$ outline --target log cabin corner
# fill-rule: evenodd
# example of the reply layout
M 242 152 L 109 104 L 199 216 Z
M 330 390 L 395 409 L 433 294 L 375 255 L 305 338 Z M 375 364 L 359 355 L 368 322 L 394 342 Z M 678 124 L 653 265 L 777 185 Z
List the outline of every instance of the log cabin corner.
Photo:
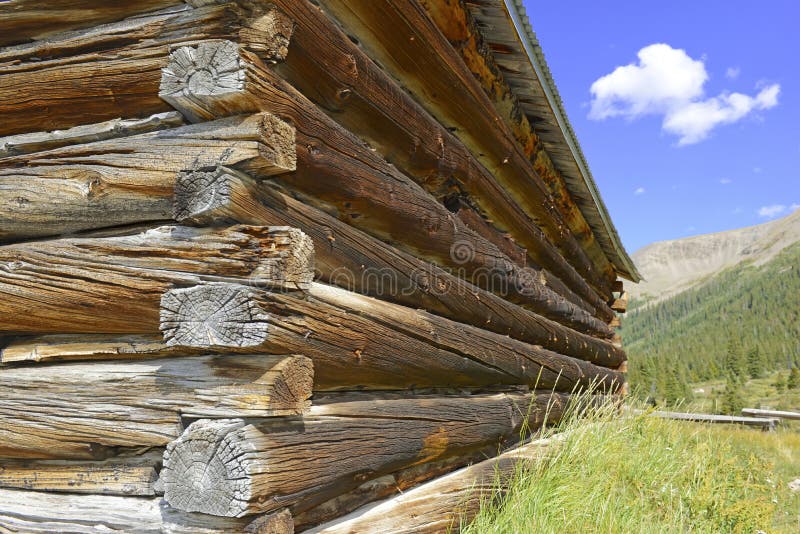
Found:
M 605 400 L 625 395 L 626 356 L 614 331 L 628 302 L 622 283 L 640 278 L 615 231 L 520 0 L 142 0 L 131 2 L 9 0 L 0 5 L 0 373 L 0 527 L 23 532 L 444 532 L 474 514 L 489 473 L 541 448 L 537 442 L 520 445 L 520 428 L 535 430 L 558 421 L 580 390 Z

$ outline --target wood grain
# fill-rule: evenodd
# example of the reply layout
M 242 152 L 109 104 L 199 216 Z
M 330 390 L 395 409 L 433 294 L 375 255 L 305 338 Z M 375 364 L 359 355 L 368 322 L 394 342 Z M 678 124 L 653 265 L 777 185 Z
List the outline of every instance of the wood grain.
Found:
M 479 288 L 433 265 L 401 251 L 313 207 L 298 201 L 269 184 L 259 184 L 245 174 L 224 167 L 213 170 L 218 180 L 224 181 L 228 192 L 192 214 L 189 220 L 201 224 L 229 220 L 258 224 L 287 224 L 305 231 L 314 242 L 317 269 L 324 281 L 350 290 L 414 308 L 422 308 L 455 321 L 471 325 L 607 367 L 616 367 L 627 358 L 623 351 L 607 342 L 569 329 Z
M 608 338 L 613 334 L 606 324 L 552 290 L 543 283 L 541 271 L 516 265 L 493 243 L 470 229 L 426 191 L 322 112 L 295 89 L 264 67 L 257 57 L 230 41 L 215 41 L 177 49 L 171 55 L 170 63 L 176 70 L 187 69 L 184 78 L 198 75 L 208 69 L 199 64 L 185 65 L 190 57 L 213 58 L 231 70 L 220 76 L 216 87 L 182 87 L 182 102 L 173 102 L 183 114 L 196 119 L 209 118 L 223 114 L 270 111 L 290 120 L 297 130 L 298 167 L 296 171 L 281 177 L 280 181 L 303 194 L 305 200 L 322 209 L 330 208 L 344 221 L 380 239 L 391 242 L 408 252 L 449 269 L 474 284 L 581 332 Z M 171 81 L 165 91 L 170 93 L 176 89 Z
M 35 372 L 25 367 L 4 369 L 0 374 L 0 435 L 0 457 L 13 458 L 93 459 L 106 457 L 117 447 L 159 447 L 177 437 L 183 429 L 180 417 L 244 417 L 300 414 L 308 408 L 313 382 L 312 363 L 303 356 L 228 355 L 129 361 L 70 363 L 38 367 Z
M 0 243 L 140 222 L 172 219 L 172 202 L 177 175 L 185 169 L 218 165 L 222 162 L 266 176 L 294 170 L 295 164 L 294 129 L 268 113 L 222 119 L 211 122 L 76 145 L 0 159 Z
M 195 9 L 185 5 L 77 32 L 53 36 L 45 41 L 11 47 L 0 51 L 0 113 L 5 119 L 0 125 L 0 136 L 44 130 L 60 129 L 122 117 L 142 117 L 172 109 L 158 95 L 160 79 L 171 47 L 204 39 L 235 39 L 266 59 L 277 60 L 285 53 L 290 35 L 286 35 L 286 26 L 276 25 L 274 12 L 257 4 L 249 4 L 254 7 L 248 10 L 236 3 L 231 2 L 221 5 L 207 5 Z
M 11 532 L 42 533 L 66 532 L 80 534 L 97 534 L 111 532 L 126 532 L 140 534 L 290 534 L 294 531 L 291 515 L 284 510 L 255 518 L 251 516 L 242 519 L 218 517 L 202 514 L 183 513 L 168 506 L 160 497 L 150 498 L 96 495 L 73 495 L 31 491 L 0 489 L 0 524 Z
M 591 261 L 570 229 L 551 194 L 521 146 L 494 107 L 479 82 L 422 7 L 416 0 L 389 0 L 382 2 L 367 0 L 321 0 L 320 4 L 357 38 L 373 60 L 377 61 L 417 96 L 419 102 L 443 123 L 452 127 L 454 134 L 464 142 L 486 167 L 493 170 L 497 179 L 524 211 L 534 219 L 551 241 L 603 298 L 610 296 L 611 273 L 605 272 Z
M 314 494 L 346 491 L 369 479 L 406 467 L 469 452 L 510 438 L 526 420 L 532 429 L 539 427 L 546 420 L 557 420 L 567 397 L 549 395 L 501 394 L 492 396 L 379 399 L 367 398 L 318 406 L 301 421 L 287 421 L 283 424 L 247 423 L 242 420 L 201 420 L 192 424 L 180 438 L 169 445 L 164 457 L 163 477 L 166 501 L 175 508 L 234 517 L 271 510 Z
M 294 289 L 308 284 L 313 276 L 313 247 L 311 241 L 300 231 L 284 227 L 262 227 L 241 225 L 223 229 L 199 229 L 177 226 L 164 226 L 133 235 L 101 238 L 69 238 L 0 247 L 0 331 L 38 333 L 155 333 L 159 331 L 159 310 L 162 294 L 175 287 L 185 287 L 212 281 L 248 283 L 258 287 L 279 287 Z
M 323 11 L 309 1 L 277 0 L 276 5 L 296 23 L 289 54 L 284 61 L 275 65 L 274 69 L 339 123 L 368 142 L 386 158 L 439 200 L 446 203 L 462 201 L 478 206 L 481 214 L 476 217 L 462 218 L 467 226 L 480 233 L 486 225 L 503 229 L 491 241 L 507 251 L 507 241 L 519 243 L 526 247 L 517 263 L 524 266 L 528 255 L 528 265 L 534 268 L 545 267 L 542 274 L 547 284 L 564 297 L 608 320 L 612 315 L 605 303 L 565 259 L 537 225 L 498 183 L 489 167 L 484 166 L 457 137 L 441 124 L 396 81 L 345 34 Z

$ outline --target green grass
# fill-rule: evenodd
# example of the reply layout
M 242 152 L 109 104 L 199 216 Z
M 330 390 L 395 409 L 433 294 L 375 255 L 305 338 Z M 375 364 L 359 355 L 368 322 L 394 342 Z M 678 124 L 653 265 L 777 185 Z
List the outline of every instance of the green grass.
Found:
M 800 494 L 790 492 L 787 483 L 800 475 L 800 433 L 790 428 L 771 433 L 740 427 L 701 425 L 627 413 L 621 416 L 604 408 L 585 419 L 573 418 L 556 431 L 566 432 L 566 438 L 547 458 L 522 464 L 510 483 L 510 490 L 504 498 L 485 503 L 477 517 L 464 530 L 469 533 L 572 533 L 741 532 L 754 533 L 760 530 L 769 533 L 800 532 Z
M 778 391 L 774 385 L 779 374 L 783 377 L 784 383 L 789 373 L 785 371 L 773 372 L 768 377 L 747 380 L 740 388 L 740 395 L 745 407 L 793 411 L 800 411 L 800 389 Z M 725 388 L 725 381 L 720 379 L 691 384 L 692 398 L 683 403 L 687 411 L 693 411 L 707 413 L 715 413 L 721 405 L 721 398 Z

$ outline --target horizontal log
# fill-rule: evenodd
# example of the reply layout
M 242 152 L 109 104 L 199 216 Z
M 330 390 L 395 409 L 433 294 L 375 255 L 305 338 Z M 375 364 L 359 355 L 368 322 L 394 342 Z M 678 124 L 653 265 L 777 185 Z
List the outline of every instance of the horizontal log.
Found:
M 467 326 L 403 307 L 381 302 L 336 288 L 313 285 L 303 299 L 296 295 L 253 290 L 242 285 L 212 284 L 170 291 L 162 300 L 162 329 L 167 344 L 184 347 L 247 346 L 253 341 L 251 349 L 286 353 L 300 350 L 314 360 L 317 389 L 399 389 L 419 387 L 479 387 L 499 384 L 535 386 L 569 392 L 577 388 L 596 387 L 612 391 L 621 385 L 624 377 L 617 372 Z M 207 334 L 210 322 L 196 317 L 195 310 L 216 309 L 213 305 L 178 305 L 184 302 L 231 302 L 216 318 L 220 327 Z
M 468 524 L 488 498 L 496 498 L 507 490 L 507 485 L 519 471 L 520 463 L 533 462 L 541 458 L 553 448 L 553 438 L 534 441 L 511 450 L 496 457 L 478 463 L 413 488 L 397 496 L 355 511 L 351 514 L 306 531 L 307 534 L 379 534 L 459 532 L 461 526 Z
M 169 445 L 164 457 L 163 477 L 166 501 L 176 509 L 236 517 L 262 512 L 328 491 L 343 493 L 372 478 L 413 465 L 441 459 L 499 443 L 516 433 L 525 421 L 537 429 L 546 420 L 557 420 L 567 398 L 549 395 L 501 394 L 491 396 L 419 398 L 381 400 L 369 398 L 314 407 L 311 413 L 300 421 L 288 421 L 278 424 L 246 422 L 242 420 L 201 420 L 192 424 L 180 438 Z
M 140 119 L 115 119 L 95 124 L 82 125 L 64 130 L 57 130 L 50 132 L 37 132 L 4 137 L 0 139 L 0 157 L 5 157 L 49 150 L 75 144 L 81 144 L 128 136 L 176 127 L 184 125 L 183 117 L 180 113 L 173 111 L 156 114 Z
M 610 283 L 615 275 L 592 262 L 565 220 L 550 192 L 520 144 L 496 110 L 478 81 L 446 38 L 431 20 L 422 6 L 415 0 L 394 0 L 379 2 L 368 0 L 320 0 L 320 4 L 354 35 L 370 56 L 404 84 L 441 123 L 453 126 L 453 132 L 479 159 L 484 166 L 493 170 L 497 179 L 522 209 L 532 217 L 552 242 L 591 285 L 605 298 L 610 297 Z M 383 28 L 394 28 L 390 33 Z
M 225 5 L 205 6 L 195 9 L 183 6 L 124 20 L 96 28 L 54 36 L 46 41 L 17 46 L 0 51 L 0 113 L 5 118 L 0 127 L 0 136 L 43 130 L 60 129 L 122 117 L 141 117 L 170 110 L 170 106 L 158 96 L 161 71 L 166 65 L 170 48 L 204 39 L 234 39 L 267 59 L 278 60 L 285 54 L 292 27 L 276 20 L 275 12 L 256 3 L 252 10 L 244 10 L 238 4 L 229 3 Z M 202 85 L 201 77 L 191 80 L 194 85 Z
M 300 532 L 320 524 L 343 516 L 369 503 L 384 499 L 399 492 L 403 492 L 416 485 L 464 466 L 492 456 L 497 452 L 496 447 L 489 447 L 483 451 L 446 459 L 441 461 L 421 464 L 370 480 L 350 491 L 318 504 L 311 499 L 299 501 L 290 507 L 294 521 L 295 529 Z
M 519 383 L 541 388 L 554 388 L 560 391 L 572 391 L 577 388 L 594 388 L 613 390 L 622 385 L 624 377 L 620 374 L 579 359 L 561 355 L 535 345 L 531 345 L 482 329 L 449 320 L 424 311 L 388 303 L 383 303 L 371 298 L 328 285 L 313 283 L 306 292 L 314 299 L 378 322 L 395 330 L 478 361 L 485 362 L 516 377 Z
M 0 19 L 0 47 L 32 40 L 42 40 L 55 33 L 87 27 L 122 19 L 136 14 L 180 4 L 182 0 L 142 0 L 135 3 L 111 3 L 95 0 L 60 0 L 56 1 L 26 0 L 12 0 L 3 4 L 3 15 Z
M 292 534 L 294 530 L 290 513 L 284 510 L 256 518 L 226 518 L 200 514 L 185 513 L 172 509 L 160 498 L 149 498 L 97 495 L 71 495 L 32 491 L 0 489 L 0 524 L 11 532 L 44 533 L 64 532 L 86 534 L 96 534 L 102 532 L 127 532 L 139 534 L 229 534 L 233 532 L 249 534 Z
M 314 104 L 264 66 L 258 57 L 231 41 L 212 41 L 175 49 L 162 80 L 162 97 L 168 100 L 185 115 L 197 119 L 206 119 L 224 114 L 269 111 L 291 120 L 297 131 L 298 166 L 296 171 L 281 178 L 281 182 L 302 193 L 306 200 L 323 209 L 332 206 L 339 218 L 378 238 L 395 243 L 397 247 L 450 269 L 474 284 L 527 307 L 540 314 L 587 334 L 609 337 L 613 334 L 605 323 L 553 291 L 543 283 L 540 271 L 515 265 L 497 246 L 473 231 L 416 183 L 387 162 L 377 153 L 318 109 Z M 197 93 L 187 80 L 197 73 L 222 69 L 221 64 L 229 69 L 237 84 L 233 89 L 223 78 Z M 171 70 L 184 72 L 179 84 Z
M 453 320 L 505 335 L 561 353 L 608 367 L 615 367 L 627 358 L 623 351 L 602 340 L 576 332 L 478 288 L 459 278 L 356 229 L 315 208 L 302 203 L 268 184 L 259 184 L 245 174 L 219 166 L 203 178 L 220 184 L 213 191 L 222 192 L 206 203 L 177 203 L 176 210 L 198 224 L 229 220 L 258 224 L 287 224 L 305 231 L 314 242 L 317 268 L 325 282 L 351 290 L 415 308 L 422 308 Z M 199 179 L 193 171 L 184 176 L 191 181 Z
M 155 358 L 182 355 L 187 356 L 204 354 L 204 349 L 193 350 L 185 348 L 177 349 L 166 345 L 161 335 L 142 335 L 70 334 L 50 334 L 37 336 L 21 336 L 8 340 L 0 350 L 0 365 L 43 363 L 66 361 Z
M 577 167 L 575 159 L 583 156 L 574 156 L 552 142 L 552 133 L 548 140 L 537 134 L 548 128 L 543 121 L 533 125 L 525 111 L 525 104 L 549 107 L 549 102 L 530 102 L 530 93 L 523 92 L 521 98 L 529 102 L 522 103 L 506 80 L 501 66 L 495 61 L 495 57 L 502 58 L 505 54 L 497 53 L 488 39 L 493 38 L 492 31 L 481 31 L 466 3 L 455 3 L 444 0 L 415 0 L 424 8 L 427 14 L 461 57 L 463 63 L 481 85 L 500 118 L 504 121 L 547 186 L 576 239 L 587 252 L 588 257 L 604 272 L 615 278 L 613 267 L 598 244 L 592 231 L 578 205 L 597 210 L 590 192 L 584 195 L 589 198 L 581 203 L 580 192 L 574 199 L 561 172 L 566 166 Z M 572 171 L 579 179 L 584 179 L 578 171 Z M 571 133 L 565 132 L 563 137 L 568 137 Z M 534 111 L 532 116 L 539 120 Z
M 749 417 L 766 418 L 786 419 L 793 420 L 800 420 L 800 412 L 773 410 L 746 408 L 742 409 L 742 414 Z
M 46 151 L 0 159 L 0 241 L 14 241 L 148 221 L 161 221 L 172 218 L 172 200 L 177 174 L 184 169 L 225 163 L 231 166 L 252 171 L 264 176 L 290 171 L 295 168 L 295 140 L 293 128 L 270 114 L 234 117 L 207 123 L 64 147 Z
M 439 200 L 456 200 L 465 197 L 487 214 L 489 218 L 507 234 L 493 237 L 492 241 L 505 250 L 509 235 L 528 249 L 511 255 L 519 265 L 526 266 L 526 255 L 530 257 L 532 267 L 543 266 L 542 274 L 547 285 L 566 298 L 607 320 L 613 316 L 606 304 L 565 259 L 535 223 L 497 182 L 491 171 L 477 160 L 463 143 L 420 105 L 383 69 L 373 62 L 337 25 L 310 1 L 277 0 L 275 4 L 296 23 L 288 56 L 273 69 L 323 109 L 335 120 L 367 141 L 389 160 Z M 467 226 L 479 233 L 488 224 L 483 217 L 466 217 L 458 211 Z
M 0 280 L 0 330 L 13 332 L 128 333 L 158 333 L 160 296 L 171 288 L 190 286 L 208 281 L 225 281 L 251 284 L 260 287 L 296 289 L 307 285 L 313 277 L 313 246 L 309 238 L 297 230 L 284 227 L 261 227 L 240 225 L 224 229 L 200 229 L 177 226 L 164 226 L 134 235 L 100 238 L 70 238 L 0 247 L 0 270 L 4 275 Z
M 295 415 L 307 410 L 313 382 L 311 361 L 301 356 L 228 355 L 113 362 L 69 363 L 40 367 L 33 371 L 27 368 L 7 368 L 0 372 L 0 457 L 87 459 L 108 457 L 115 447 L 159 447 L 177 437 L 183 429 L 180 417 L 241 417 Z
M 714 424 L 734 424 L 759 427 L 765 430 L 772 431 L 780 421 L 778 418 L 744 417 L 697 413 L 689 413 L 662 411 L 653 411 L 648 414 L 652 416 L 667 419 Z
M 240 285 L 211 284 L 167 292 L 162 301 L 162 329 L 167 344 L 178 347 L 245 346 L 257 340 L 248 350 L 284 353 L 300 349 L 315 362 L 316 389 L 406 389 L 418 387 L 476 387 L 498 384 L 516 384 L 521 380 L 488 362 L 470 359 L 462 354 L 431 345 L 372 320 L 326 304 L 285 294 L 257 290 Z M 228 302 L 225 308 L 216 313 L 213 322 L 196 315 L 207 309 L 217 310 L 216 302 Z M 545 371 L 541 382 L 555 384 L 556 374 Z M 195 305 L 182 306 L 185 301 Z
M 36 460 L 28 461 L 17 461 L 5 460 L 0 463 L 0 487 L 5 488 L 70 493 L 134 496 L 156 496 L 157 469 L 162 465 L 163 449 L 155 449 L 141 455 L 116 457 L 101 461 Z

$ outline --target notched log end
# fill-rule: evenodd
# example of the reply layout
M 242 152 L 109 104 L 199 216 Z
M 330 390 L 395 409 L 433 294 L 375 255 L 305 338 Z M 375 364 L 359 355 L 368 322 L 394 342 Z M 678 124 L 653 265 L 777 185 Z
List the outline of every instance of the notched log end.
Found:
M 296 131 L 294 127 L 275 116 L 267 112 L 261 113 L 260 132 L 260 152 L 262 165 L 260 169 L 263 174 L 272 175 L 295 171 L 297 159 L 296 144 Z
M 162 69 L 159 96 L 194 122 L 212 118 L 208 111 L 209 103 L 219 104 L 235 102 L 245 94 L 246 70 L 242 63 L 238 45 L 231 41 L 218 40 L 202 42 L 195 46 L 186 46 L 180 47 L 171 52 L 167 66 Z
M 219 516 L 236 517 L 244 515 L 250 496 L 249 477 L 241 459 L 245 452 L 238 446 L 241 440 L 234 437 L 246 426 L 242 419 L 226 419 L 212 420 L 204 419 L 192 423 L 179 438 L 168 445 L 164 455 L 164 465 L 161 475 L 164 485 L 164 498 L 171 507 L 188 512 L 199 512 Z
M 178 173 L 175 184 L 173 206 L 173 218 L 180 222 L 192 222 L 200 224 L 208 224 L 227 217 L 231 207 L 231 190 L 242 180 L 232 170 L 222 167 L 213 168 L 182 171 Z
M 289 51 L 289 45 L 294 29 L 294 23 L 290 18 L 275 7 L 270 5 L 265 12 L 254 18 L 240 33 L 241 42 L 247 43 L 247 47 L 255 52 L 264 60 L 276 62 L 285 60 Z
M 267 340 L 269 315 L 258 305 L 250 288 L 236 284 L 215 283 L 187 288 L 170 290 L 162 295 L 160 309 L 160 328 L 167 346 L 208 347 L 245 347 L 258 345 Z
M 310 400 L 313 388 L 314 373 L 312 359 L 297 355 L 280 361 L 280 376 L 274 381 L 271 402 L 271 407 L 277 411 L 285 410 L 286 406 L 300 406 L 300 413 L 304 413 L 310 408 L 311 404 Z

